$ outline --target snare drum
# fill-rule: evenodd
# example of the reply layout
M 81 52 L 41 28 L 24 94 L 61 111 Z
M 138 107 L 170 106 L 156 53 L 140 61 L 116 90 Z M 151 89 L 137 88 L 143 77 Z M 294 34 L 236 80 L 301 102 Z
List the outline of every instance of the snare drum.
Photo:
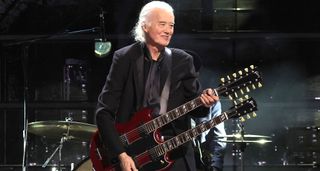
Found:
M 73 171 L 92 171 L 94 170 L 92 166 L 92 161 L 91 163 L 90 157 L 88 157 L 86 158 L 77 165 Z

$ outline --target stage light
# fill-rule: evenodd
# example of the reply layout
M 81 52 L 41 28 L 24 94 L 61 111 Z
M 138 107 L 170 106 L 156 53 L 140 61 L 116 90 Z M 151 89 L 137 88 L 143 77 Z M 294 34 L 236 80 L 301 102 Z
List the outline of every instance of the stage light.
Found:
M 104 40 L 101 38 L 97 39 L 95 39 L 95 49 L 94 51 L 96 56 L 99 57 L 104 57 L 108 55 L 111 50 L 111 46 L 112 46 L 111 42 Z
M 105 13 L 103 9 L 101 9 L 101 12 L 99 16 L 100 22 L 100 38 L 96 39 L 95 40 L 95 49 L 94 51 L 96 56 L 99 57 L 104 57 L 108 55 L 111 50 L 111 47 L 112 45 L 110 41 L 107 41 L 106 34 L 104 18 L 104 13 Z

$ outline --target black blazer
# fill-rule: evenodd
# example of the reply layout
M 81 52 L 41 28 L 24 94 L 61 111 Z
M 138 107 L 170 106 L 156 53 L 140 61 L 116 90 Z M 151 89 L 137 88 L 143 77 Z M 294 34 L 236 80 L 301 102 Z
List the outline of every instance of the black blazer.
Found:
M 112 64 L 104 86 L 99 96 L 96 114 L 97 125 L 103 142 L 116 154 L 120 154 L 126 150 L 121 144 L 116 131 L 114 127 L 114 123 L 122 123 L 128 121 L 133 114 L 141 109 L 144 92 L 144 64 L 144 55 L 142 46 L 139 42 L 134 44 L 127 46 L 116 51 L 113 56 L 113 62 Z M 171 68 L 167 67 L 167 66 L 161 69 L 160 85 L 161 91 L 165 83 L 169 70 L 171 70 L 171 83 L 167 109 L 169 110 L 173 109 L 186 102 L 197 97 L 201 90 L 200 84 L 198 80 L 198 74 L 194 68 L 192 56 L 179 49 L 171 48 L 172 56 L 171 54 L 172 62 Z M 189 116 L 185 117 L 182 117 L 173 122 L 175 126 L 174 131 L 171 124 L 169 124 L 162 129 L 164 134 L 173 135 L 182 131 L 190 128 Z M 202 116 L 208 113 L 208 108 L 198 108 L 196 113 L 201 113 Z

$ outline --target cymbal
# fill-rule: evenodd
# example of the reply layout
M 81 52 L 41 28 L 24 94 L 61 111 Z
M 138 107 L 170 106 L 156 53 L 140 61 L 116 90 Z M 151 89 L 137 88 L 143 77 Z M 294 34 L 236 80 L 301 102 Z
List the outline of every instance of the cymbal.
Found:
M 219 140 L 217 141 L 228 143 L 251 143 L 264 144 L 269 142 L 273 142 L 271 140 L 263 139 L 260 139 L 256 140 Z
M 29 132 L 36 135 L 44 136 L 50 138 L 57 138 L 66 137 L 67 139 L 76 140 L 90 140 L 92 135 L 97 129 L 96 125 L 94 125 L 86 123 L 71 121 L 38 121 L 36 122 L 32 122 L 28 124 L 28 132 Z
M 249 134 L 245 134 L 244 137 L 245 138 L 271 138 L 270 136 L 258 135 Z M 241 134 L 230 134 L 232 135 L 217 136 L 217 138 L 232 138 L 239 139 L 241 138 Z

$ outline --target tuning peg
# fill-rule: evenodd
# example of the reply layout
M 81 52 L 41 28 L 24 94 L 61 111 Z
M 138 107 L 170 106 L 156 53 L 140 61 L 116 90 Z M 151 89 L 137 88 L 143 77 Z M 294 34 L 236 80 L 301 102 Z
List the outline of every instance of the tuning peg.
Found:
M 231 80 L 230 76 L 228 74 L 227 79 L 230 80 Z
M 234 92 L 235 99 L 236 98 L 238 98 L 238 96 L 237 92 Z
M 234 105 L 237 105 L 238 104 L 236 100 L 234 100 L 232 101 Z
M 233 100 L 233 97 L 230 95 L 228 96 L 230 100 Z
M 246 92 L 250 92 L 250 91 L 249 87 L 246 87 Z
M 240 93 L 243 94 L 244 94 L 244 92 L 241 88 L 240 90 Z
M 256 112 L 252 112 L 252 116 L 254 117 L 258 117 L 257 116 Z
M 256 67 L 254 65 L 250 65 L 250 67 L 252 70 Z
M 231 75 L 235 78 L 238 76 L 236 75 L 238 74 L 234 73 Z
M 243 69 L 246 71 L 244 72 L 248 72 L 249 71 L 248 68 Z
M 225 78 L 221 78 L 220 80 L 223 84 L 225 82 Z
M 242 99 L 244 98 L 242 98 L 237 99 L 241 102 L 245 101 Z
M 249 114 L 246 115 L 247 119 L 250 119 L 251 118 Z
M 254 89 L 255 91 L 256 88 L 254 84 L 252 84 L 252 89 Z
M 242 75 L 243 74 L 241 70 L 238 71 L 239 75 Z
M 241 122 L 245 122 L 245 121 L 244 117 L 239 117 L 239 121 Z
M 262 86 L 262 85 L 259 81 L 258 83 L 258 87 L 261 88 Z
M 245 99 L 249 99 L 249 96 L 247 95 L 244 96 Z

